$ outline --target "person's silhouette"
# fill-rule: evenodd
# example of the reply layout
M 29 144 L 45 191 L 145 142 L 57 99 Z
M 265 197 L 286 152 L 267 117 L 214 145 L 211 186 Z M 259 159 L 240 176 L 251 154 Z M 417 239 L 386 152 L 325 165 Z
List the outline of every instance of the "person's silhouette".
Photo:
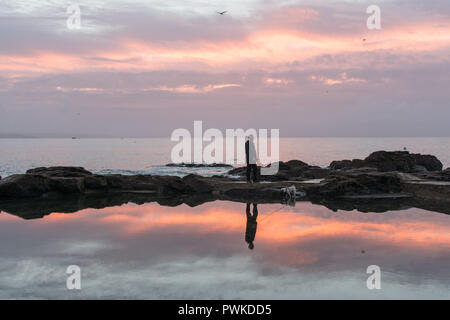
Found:
M 253 141 L 253 137 L 251 134 L 247 139 L 245 146 L 247 170 L 246 169 L 247 182 L 256 182 L 257 180 L 257 158 L 255 145 Z
M 247 223 L 246 225 L 245 240 L 248 244 L 248 247 L 251 251 L 254 247 L 253 243 L 255 238 L 257 227 L 257 219 L 258 213 L 257 204 L 253 203 L 253 214 L 250 213 L 250 203 L 247 203 L 246 208 Z

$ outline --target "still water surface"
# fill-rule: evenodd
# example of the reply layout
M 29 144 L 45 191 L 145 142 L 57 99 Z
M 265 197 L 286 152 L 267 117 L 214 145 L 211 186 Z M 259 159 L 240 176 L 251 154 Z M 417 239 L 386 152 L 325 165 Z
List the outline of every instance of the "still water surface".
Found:
M 130 204 L 102 209 L 87 209 L 74 213 L 53 213 L 40 219 L 26 220 L 4 212 L 0 214 L 0 298 L 30 298 L 83 299 L 112 298 L 175 299 L 306 299 L 312 298 L 339 299 L 450 298 L 450 216 L 414 208 L 382 213 L 364 213 L 356 211 L 331 211 L 325 207 L 299 201 L 295 207 L 284 207 L 278 204 L 259 204 L 256 222 L 247 219 L 246 203 L 216 201 L 193 207 L 185 205 L 167 207 L 152 203 L 141 205 Z M 66 268 L 70 265 L 79 265 L 82 271 L 82 289 L 73 291 L 66 290 Z M 378 265 L 382 271 L 381 290 L 368 290 L 366 268 L 371 265 Z M 253 240 L 254 249 L 249 249 L 248 240 Z

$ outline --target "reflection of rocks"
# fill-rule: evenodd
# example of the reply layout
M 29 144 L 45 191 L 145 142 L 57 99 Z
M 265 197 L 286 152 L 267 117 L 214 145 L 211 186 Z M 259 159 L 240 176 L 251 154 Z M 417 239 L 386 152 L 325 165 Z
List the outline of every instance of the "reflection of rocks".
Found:
M 361 199 L 344 200 L 346 199 L 336 200 L 324 200 L 312 201 L 312 203 L 322 205 L 334 211 L 342 210 L 345 211 L 351 211 L 356 210 L 360 212 L 368 213 L 373 212 L 380 213 L 389 211 L 404 210 L 411 208 L 412 206 L 411 200 L 406 198 L 394 199 L 369 199 L 359 198 Z
M 74 213 L 87 208 L 97 209 L 101 209 L 109 207 L 118 206 L 128 203 L 142 204 L 156 202 L 160 205 L 174 207 L 182 204 L 186 204 L 193 207 L 214 200 L 211 195 L 198 195 L 196 194 L 179 197 L 167 197 L 144 193 L 109 193 L 111 194 L 75 195 L 52 198 L 53 197 L 43 198 L 38 198 L 22 199 L 21 201 L 13 200 L 6 200 L 0 201 L 0 211 L 4 211 L 11 214 L 19 216 L 25 219 L 32 219 L 41 218 L 53 212 L 64 213 Z
M 97 209 L 118 206 L 128 203 L 142 204 L 155 202 L 162 206 L 175 207 L 184 204 L 193 207 L 217 200 L 231 201 L 245 203 L 249 201 L 259 204 L 272 203 L 281 203 L 283 200 L 276 197 L 272 198 L 260 197 L 265 193 L 262 189 L 260 194 L 241 193 L 237 190 L 232 190 L 223 195 L 201 194 L 195 194 L 176 196 L 161 196 L 145 193 L 117 193 L 90 195 L 76 195 L 53 198 L 34 198 L 18 200 L 0 200 L 0 212 L 4 212 L 18 216 L 24 219 L 39 219 L 54 212 L 63 213 L 74 213 L 88 208 Z M 413 198 L 369 198 L 311 199 L 314 204 L 322 205 L 334 211 L 341 210 L 348 211 L 357 210 L 361 212 L 384 212 L 408 209 L 414 207 L 441 213 L 450 214 L 450 207 L 446 201 L 432 201 Z M 272 190 L 273 196 L 276 196 L 276 191 Z M 309 201 L 306 197 L 303 201 Z
M 383 151 L 379 151 L 373 153 L 363 160 L 357 159 L 351 160 L 333 161 L 330 165 L 330 169 L 335 170 L 345 170 L 366 167 L 374 168 L 379 171 L 386 172 L 391 171 L 395 171 L 411 173 L 413 172 L 436 171 L 442 170 L 443 165 L 435 156 L 431 155 L 412 154 L 407 151 L 395 151 L 391 152 Z
M 314 200 L 311 202 L 318 205 L 322 205 L 334 211 L 342 210 L 345 211 L 351 211 L 356 210 L 360 212 L 369 213 L 373 212 L 380 213 L 391 211 L 395 211 L 404 210 L 412 208 L 417 208 L 425 210 L 447 214 L 450 214 L 450 207 L 447 202 L 426 200 L 413 198 L 403 198 L 390 198 L 381 199 L 362 198 L 327 200 L 328 199 Z

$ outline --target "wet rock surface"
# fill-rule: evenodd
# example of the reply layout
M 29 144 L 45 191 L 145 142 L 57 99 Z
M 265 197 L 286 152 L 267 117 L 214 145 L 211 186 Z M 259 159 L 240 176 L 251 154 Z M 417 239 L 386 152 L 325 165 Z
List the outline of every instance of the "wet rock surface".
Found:
M 333 198 L 347 196 L 362 195 L 381 194 L 398 193 L 402 192 L 402 183 L 400 177 L 394 173 L 388 173 L 372 172 L 368 173 L 352 172 L 351 173 L 343 172 L 344 173 L 334 174 L 325 178 L 323 182 L 315 186 L 314 190 L 310 189 L 311 197 Z
M 445 181 L 450 182 L 450 168 L 448 168 L 442 171 L 426 172 L 423 172 L 415 174 L 416 177 L 426 180 L 439 181 Z
M 363 160 L 359 159 L 335 161 L 332 162 L 329 167 L 332 170 L 342 170 L 355 169 L 365 167 L 369 167 L 382 172 L 396 171 L 409 173 L 431 171 L 442 171 L 443 166 L 439 159 L 432 155 L 413 154 L 406 151 L 379 151 L 371 154 Z

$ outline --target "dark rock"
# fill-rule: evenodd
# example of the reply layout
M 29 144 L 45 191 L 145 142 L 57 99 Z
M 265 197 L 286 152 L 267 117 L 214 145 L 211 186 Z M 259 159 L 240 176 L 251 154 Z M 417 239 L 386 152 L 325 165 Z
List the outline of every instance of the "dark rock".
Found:
M 11 198 L 34 197 L 38 197 L 50 192 L 66 194 L 77 194 L 84 193 L 85 189 L 83 178 L 48 177 L 44 175 L 30 174 L 24 175 L 12 175 L 0 181 L 0 198 Z
M 211 183 L 208 183 L 208 179 L 206 179 L 203 177 L 197 175 L 191 174 L 182 178 L 182 182 L 189 188 L 189 191 L 200 193 L 208 193 L 212 192 L 214 188 L 213 187 Z
M 241 176 L 241 177 L 246 175 L 246 167 L 237 167 L 232 169 L 227 172 L 228 175 L 237 176 Z
M 152 179 L 153 179 L 153 183 L 157 186 L 158 190 L 158 192 L 162 193 L 167 192 L 176 192 L 180 193 L 185 192 L 187 187 L 186 186 L 182 181 L 180 177 L 172 176 L 153 176 Z
M 108 182 L 106 177 L 101 175 L 89 175 L 84 178 L 84 184 L 86 189 L 94 190 L 98 190 L 107 189 L 108 185 Z
M 450 201 L 450 184 L 447 182 L 438 182 L 434 181 L 430 182 L 425 182 L 421 181 L 419 182 L 413 182 L 405 183 L 404 186 L 405 191 L 415 196 L 415 198 L 420 199 L 435 201 Z
M 395 152 L 378 151 L 368 156 L 364 161 L 369 164 L 373 164 L 373 166 L 378 168 L 381 171 L 393 171 L 410 172 L 414 172 L 415 168 L 413 168 L 417 165 L 424 167 L 427 171 L 438 171 L 442 170 L 443 165 L 436 157 L 431 155 L 411 154 L 407 151 L 393 151 Z
M 159 186 L 155 183 L 155 180 L 153 176 L 149 175 L 131 175 L 129 176 L 122 176 L 121 179 L 125 178 L 127 182 L 128 185 L 130 185 L 130 189 L 128 190 L 149 191 L 157 191 L 157 190 Z
M 414 176 L 418 177 L 425 180 L 444 181 L 450 181 L 450 168 L 448 168 L 442 171 L 426 172 L 428 171 L 415 173 Z
M 258 167 L 258 177 L 260 177 L 260 180 L 271 181 L 276 181 L 297 180 L 297 181 L 313 179 L 320 179 L 324 178 L 330 174 L 330 170 L 326 168 L 321 168 L 317 166 L 311 166 L 304 162 L 299 160 L 291 160 L 287 162 L 282 161 L 278 162 L 278 172 L 274 175 L 266 175 L 262 176 L 260 173 L 262 168 Z M 236 168 L 228 172 L 229 175 L 245 177 L 246 175 L 246 167 L 239 167 L 241 168 Z M 266 167 L 270 167 L 275 164 L 270 164 Z
M 61 177 L 55 177 L 50 180 L 50 184 L 53 192 L 58 192 L 66 194 L 80 194 L 85 192 L 85 187 L 84 180 L 83 178 Z
M 443 166 L 441 162 L 433 155 L 412 154 L 407 151 L 394 151 L 390 152 L 386 151 L 379 151 L 371 154 L 363 160 L 357 159 L 351 160 L 333 161 L 329 167 L 332 170 L 342 170 L 355 169 L 363 167 L 372 167 L 382 172 L 395 171 L 405 172 L 408 173 L 421 172 L 425 170 L 430 171 L 441 171 Z
M 322 179 L 330 175 L 330 170 L 328 169 L 317 167 L 311 167 L 301 173 L 302 178 L 311 179 Z
M 39 175 L 12 175 L 0 180 L 0 198 L 11 198 L 34 197 L 38 197 L 47 192 L 54 191 L 54 184 L 51 178 Z
M 305 168 L 310 166 L 306 163 L 300 160 L 290 160 L 290 161 L 283 163 L 284 162 L 280 162 L 280 168 L 282 167 L 289 170 L 291 168 L 298 167 L 296 168 L 301 167 Z
M 354 159 L 352 160 L 347 160 L 333 161 L 329 166 L 330 169 L 333 170 L 353 169 L 363 167 L 364 165 L 363 160 L 358 159 Z
M 428 171 L 424 166 L 420 165 L 415 165 L 413 168 L 413 172 L 416 173 L 421 173 L 428 172 Z
M 131 179 L 129 179 L 125 176 L 118 174 L 114 174 L 110 175 L 105 175 L 105 176 L 107 183 L 108 188 L 114 189 L 127 190 L 133 190 L 133 186 L 131 182 Z
M 315 186 L 312 186 L 307 195 L 314 198 L 320 197 L 323 198 L 333 198 L 346 196 L 359 195 L 387 194 L 392 193 L 398 193 L 402 191 L 402 183 L 400 178 L 394 173 L 384 173 L 375 172 L 371 173 L 338 174 L 336 174 L 325 178 L 324 182 Z
M 281 201 L 284 197 L 279 188 L 272 188 L 268 187 L 266 188 L 259 188 L 255 189 L 251 188 L 235 188 L 229 189 L 223 192 L 223 195 L 231 198 L 235 200 L 251 201 L 255 201 L 262 198 L 271 199 L 275 199 Z
M 92 173 L 88 171 L 81 167 L 71 167 L 58 166 L 54 167 L 41 167 L 29 170 L 25 173 L 30 174 L 36 174 L 43 175 L 51 177 L 83 177 L 92 175 Z
M 162 191 L 166 187 L 167 187 L 171 180 L 177 177 L 162 177 L 158 180 L 156 177 L 149 175 L 125 175 L 115 174 L 113 175 L 107 175 L 103 176 L 106 180 L 108 189 L 114 190 L 137 191 L 151 191 L 158 192 Z

